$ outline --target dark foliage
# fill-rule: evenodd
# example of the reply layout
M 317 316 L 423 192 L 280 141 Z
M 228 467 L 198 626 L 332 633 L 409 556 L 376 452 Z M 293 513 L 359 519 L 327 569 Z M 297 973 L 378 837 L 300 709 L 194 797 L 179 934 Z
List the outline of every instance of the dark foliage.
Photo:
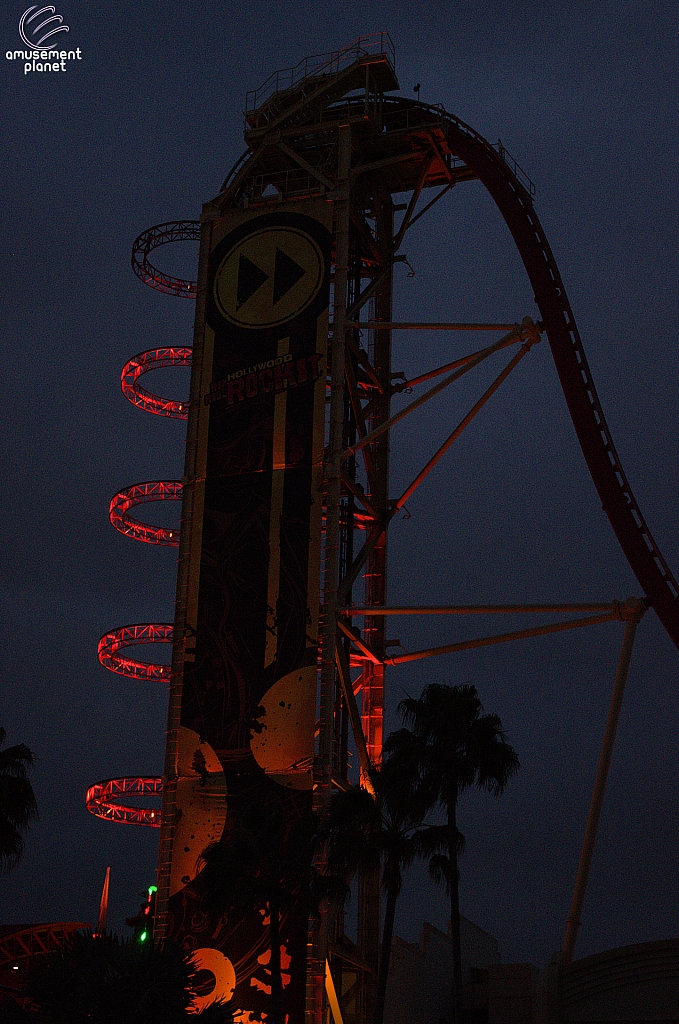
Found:
M 318 916 L 321 904 L 345 899 L 348 889 L 341 878 L 320 874 L 312 864 L 318 841 L 318 819 L 311 811 L 290 822 L 278 801 L 272 799 L 267 802 L 247 805 L 227 835 L 218 842 L 212 844 L 202 853 L 200 881 L 205 909 L 216 913 L 224 913 L 237 920 L 259 910 L 269 915 L 270 933 L 272 1000 L 271 1023 L 282 1023 L 282 987 L 280 945 L 280 926 L 282 915 L 294 906 L 303 908 L 305 913 Z
M 402 886 L 402 873 L 416 858 L 436 854 L 441 848 L 442 839 L 439 829 L 424 824 L 424 818 L 432 797 L 422 783 L 419 758 L 414 743 L 393 745 L 380 770 L 372 773 L 372 781 L 376 794 L 376 800 L 364 789 L 356 786 L 333 796 L 324 825 L 330 869 L 350 879 L 358 873 L 381 872 L 382 884 L 386 897 L 381 953 L 378 974 L 374 1023 L 382 1024 L 396 905 Z
M 37 807 L 32 787 L 27 775 L 34 762 L 34 755 L 23 743 L 0 751 L 0 874 L 5 874 L 18 864 L 24 848 L 24 836 L 28 830 L 32 821 L 37 817 Z M 6 734 L 4 729 L 0 729 L 0 748 L 4 743 Z
M 430 804 L 439 804 L 446 814 L 446 825 L 438 827 L 442 846 L 430 859 L 429 868 L 434 881 L 445 886 L 451 904 L 451 932 L 454 962 L 453 997 L 454 1020 L 460 1020 L 461 965 L 458 856 L 465 842 L 457 826 L 457 806 L 460 793 L 473 787 L 499 796 L 519 767 L 518 756 L 506 740 L 500 718 L 493 714 L 483 714 L 483 706 L 474 685 L 449 686 L 441 684 L 429 684 L 419 699 L 408 698 L 399 705 L 404 721 L 412 728 L 400 730 L 389 737 L 384 749 L 409 752 L 414 761 L 418 761 L 422 790 Z
M 192 997 L 190 985 L 194 972 L 181 949 L 171 944 L 155 945 L 151 942 L 141 943 L 133 939 L 122 941 L 108 932 L 95 937 L 88 933 L 76 933 L 63 948 L 36 962 L 29 974 L 27 995 L 41 1007 L 37 1020 L 42 1024 L 173 1024 L 190 1019 L 186 1011 Z

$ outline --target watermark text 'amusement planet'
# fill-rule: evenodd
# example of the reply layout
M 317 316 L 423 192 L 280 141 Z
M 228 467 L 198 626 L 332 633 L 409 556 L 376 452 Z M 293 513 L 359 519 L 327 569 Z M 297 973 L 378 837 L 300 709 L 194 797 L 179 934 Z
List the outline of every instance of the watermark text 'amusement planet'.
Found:
M 54 50 L 46 51 L 7 51 L 6 56 L 7 60 L 24 60 L 24 75 L 33 72 L 65 72 L 67 68 L 67 61 L 76 59 L 81 61 L 82 57 L 80 47 L 72 51 L 58 51 Z

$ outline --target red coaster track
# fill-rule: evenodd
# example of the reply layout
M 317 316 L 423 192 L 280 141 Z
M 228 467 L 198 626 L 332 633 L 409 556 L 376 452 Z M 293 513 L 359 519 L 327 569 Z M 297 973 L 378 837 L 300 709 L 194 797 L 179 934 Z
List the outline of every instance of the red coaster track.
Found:
M 593 482 L 622 549 L 645 594 L 646 603 L 653 608 L 674 643 L 679 647 L 679 586 L 650 532 L 630 487 L 614 445 L 593 380 L 572 310 L 554 257 L 534 207 L 531 190 L 523 185 L 517 166 L 510 166 L 506 152 L 500 147 L 498 152 L 480 134 L 460 120 L 439 108 L 420 106 L 434 120 L 442 119 L 451 151 L 473 171 L 493 199 L 509 228 L 531 282 L 571 417 Z
M 179 540 L 179 529 L 158 527 L 140 521 L 130 516 L 130 510 L 140 504 L 162 500 L 182 500 L 182 485 L 180 481 L 152 481 L 133 485 L 120 491 L 111 500 L 109 510 L 110 522 L 119 532 L 134 539 L 149 543 L 177 547 Z
M 120 656 L 118 652 L 125 648 L 136 645 L 154 643 L 171 643 L 173 636 L 173 625 L 164 623 L 147 623 L 120 627 L 109 632 L 100 638 L 98 645 L 98 657 L 102 666 L 115 673 L 123 675 L 131 679 L 148 681 L 153 680 L 169 682 L 170 676 L 170 665 L 140 661 Z
M 196 294 L 197 281 L 173 277 L 158 270 L 148 260 L 149 253 L 154 249 L 171 242 L 200 239 L 200 223 L 195 221 L 176 221 L 157 225 L 144 231 L 134 242 L 131 261 L 133 270 L 142 281 L 157 290 L 172 295 L 194 298 Z
M 94 815 L 110 821 L 149 826 L 156 828 L 160 827 L 161 817 L 160 811 L 152 808 L 125 805 L 118 802 L 122 796 L 156 796 L 162 794 L 162 779 L 158 777 L 124 777 L 122 778 L 106 780 L 95 784 L 87 790 L 86 799 L 87 810 Z
M 126 648 L 153 643 L 172 643 L 174 625 L 167 623 L 144 623 L 123 626 L 109 631 L 98 642 L 98 659 L 103 666 L 113 672 L 134 680 L 170 682 L 171 665 L 136 660 L 120 653 Z M 111 821 L 157 828 L 161 822 L 161 810 L 119 802 L 124 798 L 156 796 L 162 794 L 162 778 L 155 776 L 131 776 L 105 780 L 90 787 L 86 795 L 86 809 L 95 816 Z M 158 527 L 133 518 L 130 511 L 140 504 L 161 500 L 180 501 L 183 494 L 180 480 L 140 482 L 122 489 L 110 500 L 109 521 L 121 533 L 136 540 L 165 546 L 178 547 L 179 529 Z M 142 389 L 138 379 L 150 370 L 174 366 L 191 366 L 192 348 L 183 346 L 168 346 L 140 352 L 127 362 L 121 373 L 121 387 L 126 398 L 139 409 L 158 415 L 184 420 L 188 419 L 188 403 L 164 398 Z M 147 259 L 152 249 L 172 241 L 200 238 L 198 222 L 186 221 L 159 225 L 141 234 L 133 244 L 132 267 L 143 282 L 164 293 L 195 297 L 195 282 L 171 277 L 156 270 Z
M 143 389 L 138 383 L 139 376 L 151 370 L 171 366 L 191 366 L 192 349 L 187 347 L 164 347 L 145 351 L 134 356 L 124 367 L 121 374 L 121 385 L 124 396 L 137 407 L 152 413 L 185 420 L 188 418 L 188 403 L 169 400 L 153 394 Z

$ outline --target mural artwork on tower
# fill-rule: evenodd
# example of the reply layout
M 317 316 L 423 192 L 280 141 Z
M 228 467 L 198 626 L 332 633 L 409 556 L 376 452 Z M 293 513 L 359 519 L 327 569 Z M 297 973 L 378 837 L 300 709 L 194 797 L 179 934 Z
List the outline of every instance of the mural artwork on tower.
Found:
M 234 920 L 205 913 L 200 904 L 201 878 L 195 861 L 207 844 L 229 834 L 245 808 L 275 806 L 291 824 L 311 807 L 313 772 L 322 518 L 322 481 L 332 205 L 319 199 L 278 205 L 273 212 L 230 210 L 212 222 L 204 328 L 199 321 L 196 343 L 202 383 L 197 427 L 198 463 L 186 599 L 186 640 L 178 760 L 177 810 L 173 827 L 168 934 L 195 953 L 200 966 L 215 975 L 216 986 L 196 1007 L 233 993 L 241 1024 L 270 1019 L 269 920 L 262 911 Z M 284 1013 L 290 1024 L 302 1024 L 304 1009 L 308 910 L 294 907 L 282 916 L 281 931 Z

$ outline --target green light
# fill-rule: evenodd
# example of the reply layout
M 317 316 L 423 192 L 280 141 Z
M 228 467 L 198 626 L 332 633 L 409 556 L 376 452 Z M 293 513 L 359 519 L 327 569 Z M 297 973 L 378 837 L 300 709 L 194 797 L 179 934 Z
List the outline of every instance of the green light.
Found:
M 153 893 L 157 892 L 157 886 L 153 885 L 150 885 L 148 889 L 148 894 L 150 895 Z
M 140 934 L 139 939 L 140 942 L 145 942 L 147 938 L 147 933 L 148 932 L 144 931 Z

